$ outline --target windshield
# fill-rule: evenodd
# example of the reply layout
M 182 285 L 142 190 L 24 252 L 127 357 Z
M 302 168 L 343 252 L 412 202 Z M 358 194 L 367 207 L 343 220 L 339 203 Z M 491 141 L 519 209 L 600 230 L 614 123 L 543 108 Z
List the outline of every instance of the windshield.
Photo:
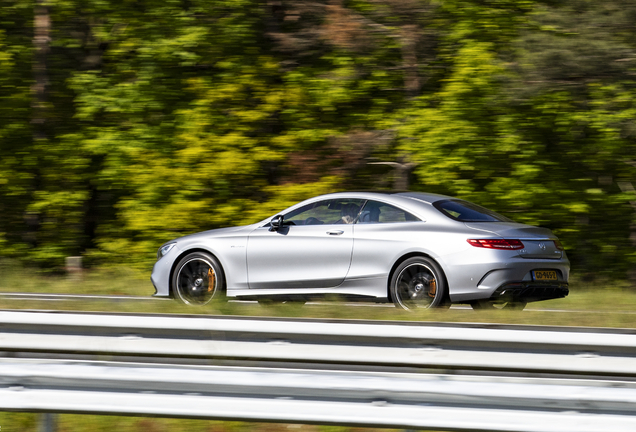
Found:
M 462 222 L 513 222 L 504 216 L 480 206 L 466 201 L 451 199 L 434 202 L 433 206 L 445 215 L 454 220 Z

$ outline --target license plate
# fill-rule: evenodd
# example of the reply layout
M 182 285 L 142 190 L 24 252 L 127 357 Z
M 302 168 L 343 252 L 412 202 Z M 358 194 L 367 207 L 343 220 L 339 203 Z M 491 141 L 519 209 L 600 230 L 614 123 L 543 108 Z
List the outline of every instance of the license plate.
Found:
M 557 272 L 554 270 L 536 270 L 534 271 L 533 272 L 534 280 L 537 281 L 554 281 L 558 280 L 557 276 Z

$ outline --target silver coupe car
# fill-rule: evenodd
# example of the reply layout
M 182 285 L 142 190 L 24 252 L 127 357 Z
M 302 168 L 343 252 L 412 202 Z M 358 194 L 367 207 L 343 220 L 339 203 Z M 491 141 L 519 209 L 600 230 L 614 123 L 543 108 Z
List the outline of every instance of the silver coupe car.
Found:
M 155 296 L 173 297 L 189 305 L 204 305 L 216 297 L 275 302 L 302 301 L 332 295 L 341 298 L 391 302 L 403 309 L 446 307 L 452 303 L 469 303 L 475 308 L 509 307 L 522 309 L 528 302 L 566 297 L 568 293 L 569 262 L 558 238 L 548 229 L 517 223 L 492 211 L 467 201 L 434 194 L 411 192 L 398 193 L 348 192 L 319 196 L 299 203 L 272 217 L 252 225 L 212 230 L 179 238 L 166 243 L 159 248 L 151 278 L 156 290 Z

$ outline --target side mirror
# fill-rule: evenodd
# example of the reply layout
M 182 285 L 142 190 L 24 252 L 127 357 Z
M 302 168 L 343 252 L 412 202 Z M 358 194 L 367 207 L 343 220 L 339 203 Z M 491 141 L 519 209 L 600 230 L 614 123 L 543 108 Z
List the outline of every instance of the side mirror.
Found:
M 284 221 L 284 216 L 282 215 L 276 215 L 278 216 L 274 216 L 270 223 L 270 231 L 277 231 L 281 228 L 283 227 Z

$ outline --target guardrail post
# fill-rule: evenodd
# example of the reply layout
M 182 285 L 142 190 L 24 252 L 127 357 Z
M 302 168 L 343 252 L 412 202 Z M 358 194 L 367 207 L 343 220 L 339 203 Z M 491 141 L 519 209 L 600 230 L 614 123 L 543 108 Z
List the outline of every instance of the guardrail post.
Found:
M 56 414 L 52 413 L 41 413 L 39 416 L 39 432 L 56 432 L 56 428 L 57 424 Z
M 82 256 L 70 256 L 65 258 L 65 264 L 67 275 L 72 279 L 76 280 L 81 279 L 82 273 Z

